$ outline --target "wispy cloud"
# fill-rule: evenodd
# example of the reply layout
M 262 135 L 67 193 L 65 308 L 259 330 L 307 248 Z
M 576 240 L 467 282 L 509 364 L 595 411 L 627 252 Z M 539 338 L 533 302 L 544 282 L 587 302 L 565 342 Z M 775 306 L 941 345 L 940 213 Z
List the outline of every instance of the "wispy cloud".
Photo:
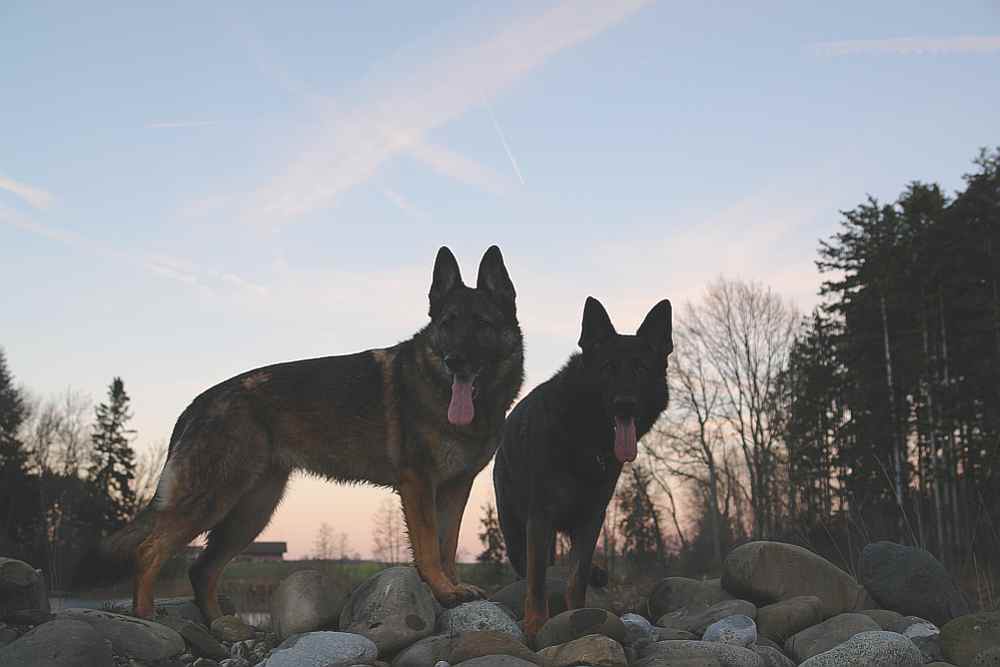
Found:
M 412 202 L 397 191 L 390 188 L 382 188 L 383 195 L 401 211 L 413 217 L 424 220 L 428 218 L 427 214 L 417 207 Z
M 268 296 L 267 288 L 232 273 L 201 267 L 190 261 L 168 256 L 124 250 L 107 243 L 89 239 L 76 232 L 41 223 L 0 204 L 0 223 L 71 247 L 94 256 L 129 265 L 172 280 L 210 291 L 224 285 L 255 296 Z
M 155 122 L 147 123 L 144 127 L 148 129 L 167 129 L 188 128 L 203 127 L 217 125 L 218 121 L 166 121 L 162 122 Z
M 51 205 L 54 196 L 44 190 L 24 184 L 2 176 L 0 176 L 0 189 L 8 191 L 19 197 L 33 207 L 39 209 L 44 209 Z
M 1000 36 L 962 36 L 946 38 L 899 38 L 833 41 L 813 44 L 813 50 L 820 55 L 829 56 L 842 56 L 868 54 L 914 55 L 937 54 L 986 54 L 1000 51 Z
M 480 187 L 491 193 L 502 193 L 508 186 L 509 181 L 491 168 L 468 158 L 446 147 L 419 139 L 408 146 L 408 153 L 412 156 L 439 172 L 465 184 Z
M 506 139 L 505 135 L 498 122 L 494 114 L 490 105 L 486 103 L 486 107 L 494 127 L 507 154 L 513 168 L 521 184 L 524 185 L 525 183 L 522 173 Z
M 369 179 L 389 158 L 420 145 L 429 131 L 442 126 L 504 90 L 556 54 L 584 42 L 626 19 L 647 4 L 647 0 L 632 0 L 610 3 L 600 0 L 565 1 L 544 12 L 512 23 L 482 42 L 470 46 L 451 48 L 429 63 L 401 72 L 363 97 L 366 101 L 347 111 L 335 113 L 276 178 L 256 192 L 246 204 L 242 218 L 252 223 L 275 226 L 333 203 L 339 196 Z

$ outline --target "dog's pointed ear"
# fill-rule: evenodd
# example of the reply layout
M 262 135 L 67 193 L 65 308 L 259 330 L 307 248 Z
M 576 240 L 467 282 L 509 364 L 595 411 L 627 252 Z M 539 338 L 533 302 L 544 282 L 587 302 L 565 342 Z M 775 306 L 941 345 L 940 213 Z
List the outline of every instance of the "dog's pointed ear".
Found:
M 463 284 L 458 264 L 453 254 L 446 246 L 442 246 L 437 253 L 433 273 L 433 279 L 429 294 L 430 308 L 430 317 L 434 317 L 438 310 L 444 297 L 456 287 Z
M 483 290 L 489 293 L 499 305 L 513 314 L 515 310 L 516 291 L 507 271 L 500 249 L 495 245 L 489 247 L 482 258 L 479 268 L 477 282 L 477 289 Z
M 662 350 L 664 357 L 668 356 L 673 351 L 672 332 L 672 307 L 669 300 L 665 299 L 658 303 L 649 311 L 636 334 L 645 339 L 657 350 Z
M 595 298 L 588 296 L 586 301 L 583 315 L 581 336 L 578 344 L 585 353 L 609 339 L 617 333 L 603 305 Z

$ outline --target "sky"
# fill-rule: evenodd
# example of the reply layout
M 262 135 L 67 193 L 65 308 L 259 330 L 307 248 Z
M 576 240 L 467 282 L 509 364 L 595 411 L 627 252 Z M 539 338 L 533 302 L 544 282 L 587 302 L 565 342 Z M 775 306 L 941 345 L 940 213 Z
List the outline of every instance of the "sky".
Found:
M 937 181 L 953 192 L 979 148 L 1000 143 L 1000 6 L 991 0 L 949 3 L 655 2 L 385 3 L 76 3 L 6 0 L 0 7 L 0 333 L 11 371 L 24 386 L 42 397 L 74 388 L 100 401 L 112 376 L 121 376 L 132 398 L 138 450 L 168 438 L 175 419 L 196 394 L 236 373 L 269 363 L 383 347 L 407 338 L 425 324 L 432 262 L 441 244 L 452 248 L 471 284 L 481 255 L 494 242 L 502 248 L 515 287 L 526 344 L 526 391 L 551 375 L 575 348 L 585 297 L 601 298 L 619 331 L 634 331 L 649 308 L 664 296 L 679 305 L 697 298 L 717 275 L 762 281 L 807 311 L 817 304 L 816 247 L 837 228 L 840 213 L 872 195 L 890 201 L 911 180 Z M 290 557 L 307 556 L 321 522 L 347 535 L 352 551 L 370 555 L 372 514 L 389 492 L 297 477 L 262 539 L 288 541 Z M 489 467 L 477 480 L 463 524 L 460 556 L 478 552 L 477 522 L 492 493 Z

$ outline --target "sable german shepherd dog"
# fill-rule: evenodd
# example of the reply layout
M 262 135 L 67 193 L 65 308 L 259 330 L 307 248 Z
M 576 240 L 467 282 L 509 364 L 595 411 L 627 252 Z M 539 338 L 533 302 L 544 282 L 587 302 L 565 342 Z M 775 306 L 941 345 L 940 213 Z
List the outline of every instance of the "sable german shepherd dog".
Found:
M 515 291 L 499 249 L 493 245 L 483 255 L 475 288 L 464 286 L 455 257 L 445 246 L 437 254 L 429 296 L 430 323 L 408 340 L 389 348 L 278 364 L 246 372 L 215 386 L 197 397 L 177 420 L 154 500 L 133 523 L 105 540 L 81 566 L 81 574 L 94 580 L 110 570 L 121 576 L 134 569 L 134 614 L 148 618 L 154 614 L 153 583 L 165 561 L 199 534 L 208 533 L 207 546 L 189 570 L 197 604 L 209 622 L 221 615 L 216 590 L 223 568 L 264 529 L 281 499 L 291 472 L 302 470 L 341 482 L 361 482 L 396 489 L 400 495 L 416 566 L 438 600 L 447 607 L 482 595 L 481 590 L 457 581 L 455 561 L 459 527 L 473 480 L 497 450 L 504 417 L 523 381 L 523 343 L 515 306 Z
M 590 296 L 585 304 L 579 345 L 583 352 L 572 355 L 562 369 L 519 402 L 506 421 L 493 472 L 499 520 L 511 563 L 519 576 L 528 578 L 525 605 L 525 632 L 532 640 L 548 617 L 545 575 L 551 557 L 556 531 L 567 533 L 571 541 L 570 572 L 566 595 L 568 609 L 584 607 L 596 543 L 623 464 L 637 458 L 637 440 L 646 434 L 668 404 L 667 359 L 673 348 L 670 301 L 660 301 L 646 316 L 636 335 L 618 335 L 603 305 Z

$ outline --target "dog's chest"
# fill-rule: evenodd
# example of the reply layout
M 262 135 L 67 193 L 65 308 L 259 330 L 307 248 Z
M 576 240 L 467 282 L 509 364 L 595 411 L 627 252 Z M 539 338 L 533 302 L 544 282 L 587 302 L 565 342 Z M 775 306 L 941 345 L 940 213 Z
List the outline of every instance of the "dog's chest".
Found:
M 437 473 L 442 481 L 477 473 L 486 465 L 495 452 L 499 442 L 496 436 L 483 439 L 464 439 L 445 436 L 441 440 L 438 447 L 434 448 L 435 467 Z

